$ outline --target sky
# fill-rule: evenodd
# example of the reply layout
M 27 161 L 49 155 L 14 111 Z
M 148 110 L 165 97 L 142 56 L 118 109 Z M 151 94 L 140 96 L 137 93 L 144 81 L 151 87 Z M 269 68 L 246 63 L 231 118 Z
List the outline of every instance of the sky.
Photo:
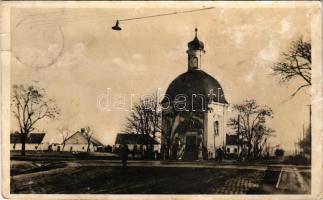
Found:
M 299 79 L 286 84 L 280 84 L 278 78 L 271 75 L 271 66 L 280 59 L 281 53 L 287 50 L 291 42 L 301 37 L 306 40 L 310 40 L 310 11 L 303 8 L 217 8 L 196 12 L 121 22 L 122 31 L 116 32 L 111 29 L 117 19 L 121 19 L 195 9 L 201 7 L 183 8 L 157 8 L 21 8 L 13 9 L 11 15 L 11 47 L 12 51 L 11 70 L 11 84 L 37 85 L 46 89 L 48 97 L 54 97 L 62 113 L 57 121 L 45 120 L 37 124 L 37 130 L 46 132 L 45 142 L 60 142 L 59 128 L 68 127 L 73 133 L 86 125 L 93 126 L 95 137 L 105 144 L 113 144 L 117 133 L 122 131 L 129 111 L 114 109 L 107 110 L 98 105 L 98 99 L 104 99 L 108 92 L 111 97 L 110 107 L 118 105 L 125 99 L 125 107 L 129 108 L 141 95 L 150 94 L 159 89 L 163 95 L 170 82 L 180 74 L 187 71 L 187 43 L 194 38 L 194 29 L 198 27 L 198 38 L 204 42 L 206 53 L 202 59 L 202 69 L 220 82 L 228 102 L 232 105 L 247 99 L 255 99 L 259 105 L 267 105 L 273 109 L 274 117 L 268 121 L 269 126 L 275 130 L 275 137 L 270 139 L 271 146 L 278 144 L 287 150 L 292 150 L 302 131 L 303 124 L 307 127 L 309 117 L 308 106 L 310 99 L 309 91 L 303 91 L 293 98 L 289 98 L 300 83 Z M 12 131 L 18 127 L 16 121 L 12 118 Z

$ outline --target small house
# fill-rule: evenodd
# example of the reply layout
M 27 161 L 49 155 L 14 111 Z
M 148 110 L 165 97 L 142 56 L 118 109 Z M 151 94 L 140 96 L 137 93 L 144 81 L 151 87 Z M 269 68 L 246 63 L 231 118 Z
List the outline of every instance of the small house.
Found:
M 158 142 L 150 136 L 144 134 L 128 133 L 119 133 L 116 138 L 115 144 L 114 147 L 114 152 L 118 152 L 122 145 L 127 145 L 130 154 L 131 154 L 135 157 L 140 158 L 144 157 L 145 153 L 149 151 L 160 153 L 160 143 Z
M 25 144 L 25 150 L 43 150 L 41 145 L 44 137 L 45 137 L 45 133 L 30 133 L 27 138 Z M 20 132 L 10 133 L 10 150 L 22 150 L 22 140 Z
M 226 154 L 229 155 L 238 155 L 239 153 L 238 139 L 238 135 L 232 135 L 226 134 Z
M 90 139 L 89 143 L 88 140 L 88 138 L 85 132 L 85 129 L 82 128 L 81 130 L 76 132 L 68 138 L 66 140 L 65 145 L 63 150 L 63 144 L 61 144 L 59 150 L 61 151 L 80 152 L 86 152 L 88 148 L 88 142 L 89 144 L 89 151 L 92 152 L 96 151 L 100 148 L 104 147 L 104 145 L 92 136 Z

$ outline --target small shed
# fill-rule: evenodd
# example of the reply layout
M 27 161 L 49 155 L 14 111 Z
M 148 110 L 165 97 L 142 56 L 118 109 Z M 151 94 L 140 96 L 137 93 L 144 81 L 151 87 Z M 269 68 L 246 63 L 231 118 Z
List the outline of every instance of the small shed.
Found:
M 233 135 L 226 134 L 226 154 L 233 154 L 237 155 L 239 154 L 238 141 L 238 135 L 235 134 Z

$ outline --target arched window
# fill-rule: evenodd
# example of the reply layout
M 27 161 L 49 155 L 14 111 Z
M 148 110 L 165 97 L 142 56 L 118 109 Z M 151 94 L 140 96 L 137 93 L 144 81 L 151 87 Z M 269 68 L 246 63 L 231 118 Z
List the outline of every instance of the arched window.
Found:
M 192 62 L 194 62 L 192 64 L 193 68 L 198 68 L 198 58 L 196 57 L 194 57 Z
M 214 121 L 214 135 L 219 135 L 219 122 L 218 121 Z

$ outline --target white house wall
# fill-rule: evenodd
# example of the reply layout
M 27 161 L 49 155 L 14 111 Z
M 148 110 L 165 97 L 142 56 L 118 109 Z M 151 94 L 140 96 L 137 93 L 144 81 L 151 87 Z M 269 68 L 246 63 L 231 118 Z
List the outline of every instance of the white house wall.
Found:
M 82 144 L 66 144 L 63 151 L 81 152 L 86 152 L 87 150 L 88 144 L 86 143 Z M 90 147 L 90 152 L 92 152 L 96 150 L 96 148 L 91 142 Z M 63 144 L 62 146 L 61 144 L 60 150 L 62 151 Z
M 226 145 L 226 153 L 231 154 L 237 154 L 241 152 L 241 148 L 238 153 L 238 149 L 238 145 Z M 235 152 L 234 153 L 235 148 L 237 151 Z M 230 149 L 229 153 L 228 150 L 228 149 Z
M 226 122 L 226 114 L 227 106 L 225 105 L 216 103 L 208 106 L 212 108 L 212 111 L 207 113 L 207 146 L 208 150 L 212 152 L 214 156 L 215 149 L 223 147 L 225 146 Z M 215 120 L 219 122 L 219 134 L 215 136 L 214 133 L 214 124 Z
M 31 151 L 31 150 L 35 151 L 36 150 L 45 150 L 42 147 L 42 145 L 34 144 L 25 144 L 25 150 Z M 15 144 L 15 148 L 14 149 L 14 144 L 10 144 L 10 150 L 22 150 L 22 144 Z
M 64 148 L 64 150 L 62 150 L 63 146 L 64 145 L 52 145 L 52 151 L 58 151 L 58 146 L 60 149 L 60 151 L 65 151 L 70 151 L 71 147 L 73 152 L 86 152 L 87 150 L 87 143 L 83 143 L 85 144 L 66 144 Z M 41 151 L 47 151 L 49 145 L 43 144 L 26 144 L 25 146 L 25 150 L 30 151 L 36 151 L 34 150 Z M 18 151 L 22 150 L 22 145 L 20 144 L 16 144 L 14 149 L 14 144 L 10 144 L 10 150 L 14 150 Z M 96 151 L 96 148 L 91 142 L 90 146 L 90 150 L 91 152 Z M 35 148 L 36 146 L 37 148 L 37 149 Z
M 87 140 L 84 135 L 81 135 L 83 134 L 79 132 L 75 134 L 69 138 L 66 142 L 66 144 L 87 144 Z

